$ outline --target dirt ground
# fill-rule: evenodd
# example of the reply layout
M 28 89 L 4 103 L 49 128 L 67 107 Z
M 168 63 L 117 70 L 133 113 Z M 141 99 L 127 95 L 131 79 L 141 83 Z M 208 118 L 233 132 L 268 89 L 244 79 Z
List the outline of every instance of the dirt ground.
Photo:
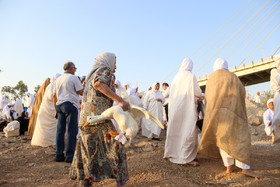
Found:
M 180 165 L 174 164 L 163 158 L 164 148 L 164 143 L 166 131 L 162 131 L 161 135 L 162 141 L 149 141 L 145 138 L 139 135 L 134 141 L 134 146 L 127 147 L 127 152 L 129 172 L 130 178 L 126 186 L 255 186 L 280 186 L 280 145 L 271 144 L 271 138 L 266 136 L 264 132 L 264 125 L 258 126 L 250 126 L 252 139 L 252 158 L 251 156 L 252 167 L 257 173 L 263 176 L 260 180 L 244 176 L 240 172 L 240 168 L 231 174 L 225 174 L 225 169 L 221 159 L 211 159 L 198 155 L 198 159 L 200 166 L 196 167 L 185 165 Z M 58 163 L 54 161 L 55 151 L 54 147 L 43 148 L 39 147 L 32 147 L 30 144 L 30 138 L 25 136 L 6 138 L 1 131 L 0 138 L 0 186 L 78 186 L 78 181 L 69 179 L 68 175 L 70 164 L 66 163 Z M 93 184 L 97 186 L 116 186 L 115 179 L 109 179 Z

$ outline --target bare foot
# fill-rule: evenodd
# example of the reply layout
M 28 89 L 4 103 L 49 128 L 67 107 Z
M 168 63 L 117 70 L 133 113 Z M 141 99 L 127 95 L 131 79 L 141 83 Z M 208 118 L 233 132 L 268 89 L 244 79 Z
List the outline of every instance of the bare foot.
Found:
M 242 175 L 243 174 L 247 176 L 259 179 L 262 177 L 253 171 L 249 169 L 243 169 L 242 171 Z
M 233 172 L 235 168 L 234 165 L 230 165 L 232 166 L 228 166 L 226 170 L 226 173 L 232 173 Z
M 186 164 L 190 165 L 194 167 L 198 167 L 199 165 L 200 164 L 196 161 L 192 161 Z

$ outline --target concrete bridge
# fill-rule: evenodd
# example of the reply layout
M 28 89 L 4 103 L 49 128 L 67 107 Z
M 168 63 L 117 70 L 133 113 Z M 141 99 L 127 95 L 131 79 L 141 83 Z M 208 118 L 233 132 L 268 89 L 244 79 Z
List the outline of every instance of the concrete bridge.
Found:
M 230 69 L 230 71 L 236 74 L 239 78 L 245 87 L 246 86 L 266 82 L 270 80 L 270 73 L 271 69 L 275 67 L 275 59 L 279 58 L 280 54 L 272 56 L 271 56 L 267 58 L 262 58 L 261 60 L 257 61 L 252 61 L 251 63 L 238 66 L 236 66 L 232 69 Z M 210 75 L 205 75 L 207 76 L 199 77 L 198 79 L 198 83 L 203 91 L 204 93 L 206 83 Z

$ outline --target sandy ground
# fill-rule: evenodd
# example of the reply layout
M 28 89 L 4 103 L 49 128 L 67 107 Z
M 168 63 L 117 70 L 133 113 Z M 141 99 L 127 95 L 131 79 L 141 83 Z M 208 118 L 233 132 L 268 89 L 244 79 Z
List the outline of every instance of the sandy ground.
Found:
M 264 129 L 264 125 L 254 126 L 250 126 L 252 141 L 251 167 L 257 173 L 263 175 L 261 179 L 250 178 L 241 174 L 240 169 L 236 169 L 235 173 L 225 174 L 225 169 L 221 159 L 210 159 L 199 155 L 197 156 L 200 166 L 196 167 L 185 165 L 180 165 L 174 164 L 163 158 L 164 148 L 164 143 L 166 131 L 162 131 L 161 137 L 163 141 L 149 141 L 145 138 L 139 135 L 134 141 L 134 146 L 127 147 L 127 154 L 130 179 L 125 186 L 254 186 L 252 187 L 261 186 L 280 186 L 280 145 L 271 144 L 271 138 L 265 135 Z M 0 186 L 78 186 L 78 181 L 69 179 L 68 175 L 70 164 L 54 162 L 55 150 L 53 147 L 44 148 L 31 146 L 29 137 L 25 136 L 6 138 L 2 132 L 0 134 Z M 109 179 L 93 184 L 97 186 L 116 186 L 115 179 Z

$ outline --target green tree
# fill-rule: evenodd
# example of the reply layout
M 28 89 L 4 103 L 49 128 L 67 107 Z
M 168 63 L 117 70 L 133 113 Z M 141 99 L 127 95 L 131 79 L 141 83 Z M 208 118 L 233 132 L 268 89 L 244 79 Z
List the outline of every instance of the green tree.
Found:
M 22 99 L 26 94 L 26 93 L 28 90 L 27 84 L 26 86 L 23 82 L 24 81 L 19 81 L 15 87 L 14 88 L 17 93 L 18 97 L 22 100 Z
M 22 101 L 24 97 L 25 96 L 27 91 L 28 91 L 28 89 L 27 85 L 24 84 L 23 81 L 19 81 L 15 87 L 5 86 L 2 87 L 1 91 L 2 95 L 3 95 L 10 99 L 16 100 L 16 98 L 20 98 Z
M 34 89 L 34 94 L 35 92 L 34 97 L 38 96 L 37 95 L 37 93 L 41 86 L 39 85 L 37 85 Z
M 16 94 L 16 93 L 13 87 L 7 86 L 3 86 L 1 90 L 2 95 L 6 97 L 7 99 L 14 98 L 14 97 Z
M 267 103 L 268 99 L 274 98 L 274 93 L 273 92 L 269 90 L 270 91 L 266 91 L 262 92 L 261 96 L 262 94 L 262 98 L 263 106 L 267 106 Z

